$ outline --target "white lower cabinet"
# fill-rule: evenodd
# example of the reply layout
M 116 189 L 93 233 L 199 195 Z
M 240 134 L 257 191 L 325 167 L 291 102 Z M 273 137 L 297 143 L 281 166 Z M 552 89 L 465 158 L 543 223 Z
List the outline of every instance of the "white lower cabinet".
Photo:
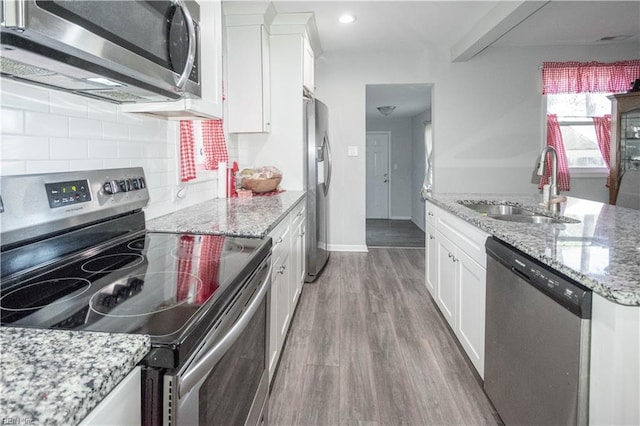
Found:
M 141 367 L 135 367 L 80 423 L 79 426 L 87 426 L 96 425 L 105 426 L 109 425 L 118 426 L 136 426 L 142 424 L 141 401 Z
M 304 249 L 305 245 L 306 218 L 304 210 L 305 203 L 304 198 L 292 209 L 291 213 L 280 222 L 269 235 L 273 239 L 272 260 L 271 290 L 269 302 L 270 313 L 269 318 L 269 377 L 271 382 L 274 375 L 291 322 L 292 317 L 297 304 L 304 280 L 305 260 Z
M 427 212 L 432 221 L 427 221 L 426 243 L 426 284 L 443 316 L 447 321 L 480 376 L 484 377 L 484 339 L 485 317 L 486 265 L 486 255 L 483 248 L 488 234 L 445 211 L 427 202 Z

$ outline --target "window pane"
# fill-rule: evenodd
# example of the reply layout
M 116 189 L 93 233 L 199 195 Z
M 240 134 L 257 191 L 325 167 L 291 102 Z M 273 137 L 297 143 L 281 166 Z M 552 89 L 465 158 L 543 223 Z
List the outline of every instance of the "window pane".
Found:
M 604 163 L 597 141 L 594 124 L 591 123 L 582 125 L 578 124 L 560 126 L 567 157 L 569 167 L 605 167 Z
M 569 168 L 579 168 L 606 167 L 599 148 L 592 118 L 594 116 L 601 116 L 611 113 L 611 103 L 606 94 L 582 93 L 578 94 L 561 94 L 547 95 L 547 113 L 556 114 L 561 127 Z

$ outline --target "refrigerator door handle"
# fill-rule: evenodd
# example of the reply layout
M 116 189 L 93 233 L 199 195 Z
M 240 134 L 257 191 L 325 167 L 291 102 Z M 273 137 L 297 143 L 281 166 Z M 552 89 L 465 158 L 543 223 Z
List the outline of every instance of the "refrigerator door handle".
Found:
M 327 177 L 325 182 L 324 189 L 325 196 L 329 195 L 328 194 L 329 187 L 331 182 L 332 168 L 332 156 L 330 144 L 327 136 L 325 132 L 324 139 L 324 144 L 325 144 L 328 157 L 327 158 Z

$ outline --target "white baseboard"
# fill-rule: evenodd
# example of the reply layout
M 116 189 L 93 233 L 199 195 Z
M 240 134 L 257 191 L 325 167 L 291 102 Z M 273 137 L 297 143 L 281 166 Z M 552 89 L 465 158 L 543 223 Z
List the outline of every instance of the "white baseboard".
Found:
M 393 220 L 410 220 L 413 219 L 409 216 L 407 217 L 401 216 L 391 216 L 390 219 Z
M 368 249 L 366 245 L 349 245 L 333 244 L 329 244 L 328 247 L 329 251 L 342 252 L 368 252 Z

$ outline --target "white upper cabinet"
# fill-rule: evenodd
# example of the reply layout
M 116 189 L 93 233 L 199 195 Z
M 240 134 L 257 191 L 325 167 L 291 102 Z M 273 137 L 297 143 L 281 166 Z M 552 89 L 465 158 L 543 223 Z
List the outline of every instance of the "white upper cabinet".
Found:
M 183 99 L 176 101 L 124 104 L 120 106 L 121 111 L 131 113 L 143 113 L 174 120 L 189 119 L 214 119 L 223 117 L 222 84 L 222 13 L 220 0 L 206 0 L 199 2 L 200 10 L 200 62 L 202 94 L 200 99 Z
M 227 26 L 228 67 L 227 88 L 227 124 L 230 133 L 250 133 L 269 132 L 270 128 L 271 113 L 269 45 L 269 35 L 265 25 Z
M 225 80 L 226 100 L 226 122 L 230 133 L 268 133 L 271 129 L 271 76 L 269 27 L 276 14 L 272 3 L 262 3 L 226 2 L 224 6 L 226 45 L 226 76 Z

